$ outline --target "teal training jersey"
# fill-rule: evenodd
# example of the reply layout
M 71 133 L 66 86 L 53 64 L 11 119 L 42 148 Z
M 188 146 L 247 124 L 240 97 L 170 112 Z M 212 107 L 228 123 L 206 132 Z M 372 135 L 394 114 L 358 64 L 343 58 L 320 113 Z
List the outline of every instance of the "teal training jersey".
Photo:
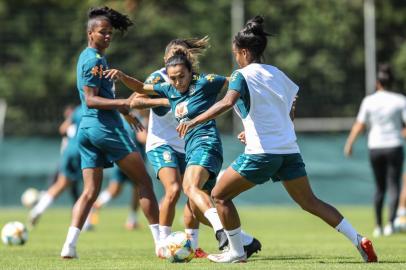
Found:
M 98 96 L 105 98 L 111 99 L 115 98 L 113 83 L 114 82 L 104 77 L 103 72 L 108 69 L 108 65 L 105 56 L 101 54 L 94 48 L 87 47 L 80 55 L 77 65 L 77 86 L 81 101 L 83 112 L 83 118 L 81 122 L 81 127 L 105 127 L 109 128 L 116 127 L 122 127 L 122 122 L 120 118 L 118 110 L 107 110 L 91 109 L 87 107 L 85 99 L 83 86 L 98 88 Z
M 239 111 L 242 118 L 245 118 L 248 114 L 250 110 L 250 95 L 249 91 L 248 86 L 244 77 L 240 72 L 236 71 L 234 71 L 231 76 L 228 89 L 236 91 L 240 93 L 240 97 L 237 101 L 235 105 L 238 110 Z
M 184 93 L 180 93 L 175 87 L 168 83 L 154 84 L 154 91 L 161 95 L 168 98 L 172 109 L 178 122 L 182 122 L 192 119 L 209 109 L 216 101 L 217 95 L 221 90 L 226 80 L 225 77 L 213 74 L 194 74 L 193 78 L 188 90 Z M 185 137 L 185 147 L 186 155 L 202 145 L 208 145 L 222 156 L 222 149 L 221 142 L 216 125 L 215 120 L 211 120 L 197 126 L 188 132 Z

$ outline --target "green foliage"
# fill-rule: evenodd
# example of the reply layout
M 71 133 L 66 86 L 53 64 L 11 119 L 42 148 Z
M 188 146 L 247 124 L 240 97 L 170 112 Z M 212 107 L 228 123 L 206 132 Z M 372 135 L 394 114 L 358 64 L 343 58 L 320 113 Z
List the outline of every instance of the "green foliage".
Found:
M 163 64 L 162 58 L 165 45 L 172 39 L 178 37 L 197 37 L 210 36 L 211 47 L 201 61 L 201 71 L 230 75 L 232 70 L 230 16 L 231 0 L 184 1 L 156 0 L 143 1 L 137 0 L 116 1 L 86 0 L 59 1 L 55 0 L 36 0 L 18 1 L 6 0 L 0 2 L 1 43 L 0 58 L 2 65 L 0 72 L 0 97 L 7 99 L 11 113 L 7 115 L 6 133 L 38 133 L 37 125 L 47 123 L 43 128 L 45 133 L 55 133 L 57 123 L 61 118 L 62 106 L 68 102 L 79 102 L 76 87 L 76 59 L 87 43 L 85 30 L 86 14 L 89 7 L 107 5 L 127 14 L 136 22 L 125 36 L 116 35 L 107 55 L 111 66 L 120 68 L 142 80 Z M 300 85 L 301 89 L 296 117 L 354 116 L 364 93 L 363 0 L 253 0 L 245 2 L 245 19 L 261 14 L 265 17 L 266 27 L 273 35 L 265 55 L 267 63 L 278 66 Z M 377 29 L 377 61 L 393 63 L 397 77 L 397 87 L 403 90 L 406 86 L 406 80 L 402 77 L 406 70 L 406 44 L 405 39 L 406 7 L 403 0 L 376 1 Z M 120 95 L 126 96 L 130 92 L 119 84 Z M 219 121 L 224 128 L 228 121 Z M 37 109 L 46 106 L 46 110 Z

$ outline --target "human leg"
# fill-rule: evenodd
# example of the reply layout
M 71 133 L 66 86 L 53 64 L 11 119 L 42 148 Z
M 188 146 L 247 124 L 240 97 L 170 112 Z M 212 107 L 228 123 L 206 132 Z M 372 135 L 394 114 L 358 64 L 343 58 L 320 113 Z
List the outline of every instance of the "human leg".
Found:
M 391 150 L 388 154 L 387 182 L 389 195 L 389 208 L 388 223 L 384 230 L 384 234 L 388 235 L 392 234 L 393 230 L 393 223 L 396 217 L 396 213 L 399 202 L 401 183 L 401 178 L 403 163 L 403 148 L 399 147 Z
M 130 211 L 127 218 L 125 226 L 128 230 L 133 230 L 139 227 L 138 218 L 138 217 L 137 213 L 140 205 L 139 202 L 139 195 L 136 187 L 133 187 L 132 190 L 132 194 L 130 206 Z
M 375 233 L 374 231 L 375 236 L 380 236 L 380 232 L 382 231 L 382 213 L 383 205 L 386 189 L 387 164 L 387 159 L 382 150 L 370 150 L 370 162 L 373 170 L 376 190 L 375 189 L 374 202 L 375 220 L 376 228 Z

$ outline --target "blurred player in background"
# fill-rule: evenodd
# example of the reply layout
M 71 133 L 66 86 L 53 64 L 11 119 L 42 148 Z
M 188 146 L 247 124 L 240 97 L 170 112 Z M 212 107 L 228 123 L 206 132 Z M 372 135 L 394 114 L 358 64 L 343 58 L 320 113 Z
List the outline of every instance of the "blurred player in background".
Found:
M 224 98 L 215 104 L 205 112 L 179 124 L 178 129 L 180 136 L 187 136 L 193 133 L 197 128 L 232 108 L 234 106 L 243 123 L 245 133 L 239 138 L 246 143 L 245 152 L 238 157 L 227 169 L 212 191 L 211 195 L 215 201 L 217 209 L 229 241 L 229 250 L 220 254 L 214 254 L 207 256 L 211 261 L 222 263 L 245 262 L 247 257 L 244 251 L 241 236 L 241 223 L 232 199 L 241 193 L 267 181 L 271 178 L 275 181 L 281 181 L 292 199 L 306 211 L 319 217 L 328 224 L 346 236 L 357 248 L 365 262 L 376 262 L 377 258 L 372 246 L 371 241 L 359 235 L 355 229 L 343 217 L 335 208 L 322 201 L 315 196 L 310 186 L 305 168 L 296 139 L 293 123 L 290 117 L 290 112 L 299 87 L 286 76 L 282 71 L 270 65 L 262 64 L 263 54 L 266 47 L 268 34 L 263 29 L 263 17 L 257 16 L 247 22 L 244 28 L 237 33 L 233 41 L 233 51 L 236 61 L 240 68 L 231 75 L 229 89 Z
M 62 192 L 72 185 L 76 185 L 82 178 L 81 170 L 80 166 L 81 162 L 78 145 L 77 134 L 77 129 L 80 123 L 82 116 L 82 110 L 80 106 L 77 106 L 72 113 L 69 107 L 65 112 L 65 117 L 67 117 L 64 122 L 60 126 L 58 131 L 62 134 L 66 134 L 67 139 L 66 144 L 62 143 L 62 153 L 56 181 L 52 184 L 29 213 L 29 222 L 31 226 L 35 226 L 41 216 L 44 212 Z
M 137 189 L 133 182 L 123 173 L 117 165 L 115 165 L 110 171 L 111 174 L 108 187 L 101 192 L 93 206 L 88 221 L 84 224 L 84 229 L 88 230 L 92 229 L 98 223 L 99 217 L 99 210 L 106 205 L 113 199 L 122 193 L 123 186 L 126 182 L 132 184 L 132 195 L 130 205 L 130 210 L 125 226 L 129 231 L 139 227 L 137 212 L 139 208 L 139 197 Z M 124 128 L 135 143 L 145 161 L 145 146 L 147 134 L 146 129 L 138 132 L 131 127 L 123 117 L 122 117 Z M 147 128 L 148 122 L 148 115 L 143 112 L 139 112 L 133 111 L 132 113 L 138 118 L 143 126 Z
M 390 91 L 394 80 L 390 66 L 386 65 L 379 65 L 376 86 L 376 92 L 364 98 L 361 104 L 357 119 L 352 128 L 346 143 L 344 150 L 345 156 L 351 156 L 353 145 L 359 135 L 368 127 L 368 147 L 370 160 L 374 174 L 376 190 L 374 198 L 375 220 L 375 228 L 373 232 L 373 237 L 378 237 L 382 235 L 390 235 L 394 232 L 393 223 L 396 217 L 396 211 L 399 201 L 402 170 L 404 157 L 403 148 L 402 128 L 406 120 L 406 98 L 402 95 Z M 385 195 L 388 190 L 390 199 L 388 221 L 384 229 L 382 226 L 382 213 Z
M 159 232 L 155 228 L 159 221 L 159 213 L 158 204 L 153 189 L 151 180 L 146 170 L 143 160 L 134 143 L 125 130 L 119 112 L 125 114 L 126 119 L 134 125 L 139 125 L 128 114 L 131 99 L 116 99 L 112 81 L 104 76 L 103 71 L 109 68 L 104 54 L 112 39 L 113 29 L 119 30 L 123 33 L 133 24 L 127 16 L 107 7 L 93 8 L 88 12 L 87 32 L 88 46 L 80 55 L 77 66 L 77 84 L 83 110 L 83 116 L 78 133 L 79 146 L 84 183 L 83 192 L 73 208 L 71 224 L 61 252 L 61 258 L 77 258 L 76 248 L 78 237 L 93 204 L 96 200 L 101 188 L 103 177 L 103 169 L 110 167 L 115 163 L 119 166 L 121 170 L 136 183 L 140 199 L 140 205 L 149 223 L 154 242 L 158 239 Z

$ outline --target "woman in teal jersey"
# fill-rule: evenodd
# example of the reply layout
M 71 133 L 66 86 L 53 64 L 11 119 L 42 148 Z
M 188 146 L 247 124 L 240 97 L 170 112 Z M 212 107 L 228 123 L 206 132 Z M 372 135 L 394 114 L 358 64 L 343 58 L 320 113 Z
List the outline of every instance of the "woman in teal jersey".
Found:
M 231 75 L 229 89 L 225 97 L 204 113 L 189 121 L 180 124 L 177 128 L 181 136 L 186 136 L 207 121 L 211 121 L 234 106 L 237 112 L 243 121 L 245 133 L 239 137 L 246 145 L 245 152 L 238 157 L 222 176 L 211 193 L 216 203 L 217 209 L 229 239 L 230 249 L 222 254 L 208 255 L 209 259 L 215 262 L 225 263 L 240 262 L 246 260 L 240 237 L 240 220 L 232 199 L 243 192 L 267 181 L 271 178 L 275 181 L 281 181 L 292 199 L 308 212 L 317 216 L 343 234 L 357 247 L 365 262 L 377 262 L 377 257 L 373 249 L 371 241 L 361 236 L 357 232 L 334 207 L 322 201 L 315 196 L 310 186 L 297 143 L 293 124 L 290 118 L 290 113 L 298 88 L 285 74 L 276 67 L 262 63 L 262 56 L 267 44 L 267 34 L 263 28 L 263 17 L 257 16 L 247 22 L 244 28 L 238 32 L 233 41 L 233 53 L 240 68 Z
M 78 136 L 84 182 L 84 191 L 73 208 L 71 225 L 68 232 L 66 240 L 61 252 L 61 258 L 76 258 L 76 243 L 83 225 L 100 190 L 103 176 L 103 168 L 111 167 L 115 162 L 136 184 L 139 191 L 141 207 L 150 225 L 151 230 L 155 242 L 157 242 L 158 228 L 158 217 L 159 213 L 158 206 L 152 187 L 152 182 L 146 171 L 141 155 L 136 150 L 134 143 L 129 137 L 123 127 L 119 112 L 127 114 L 129 109 L 130 99 L 115 99 L 113 88 L 113 82 L 103 75 L 103 71 L 109 68 L 104 54 L 111 41 L 113 28 L 124 32 L 132 23 L 128 17 L 108 7 L 91 9 L 88 15 L 87 32 L 88 46 L 80 55 L 77 66 L 77 85 L 83 109 L 83 116 L 79 129 Z

